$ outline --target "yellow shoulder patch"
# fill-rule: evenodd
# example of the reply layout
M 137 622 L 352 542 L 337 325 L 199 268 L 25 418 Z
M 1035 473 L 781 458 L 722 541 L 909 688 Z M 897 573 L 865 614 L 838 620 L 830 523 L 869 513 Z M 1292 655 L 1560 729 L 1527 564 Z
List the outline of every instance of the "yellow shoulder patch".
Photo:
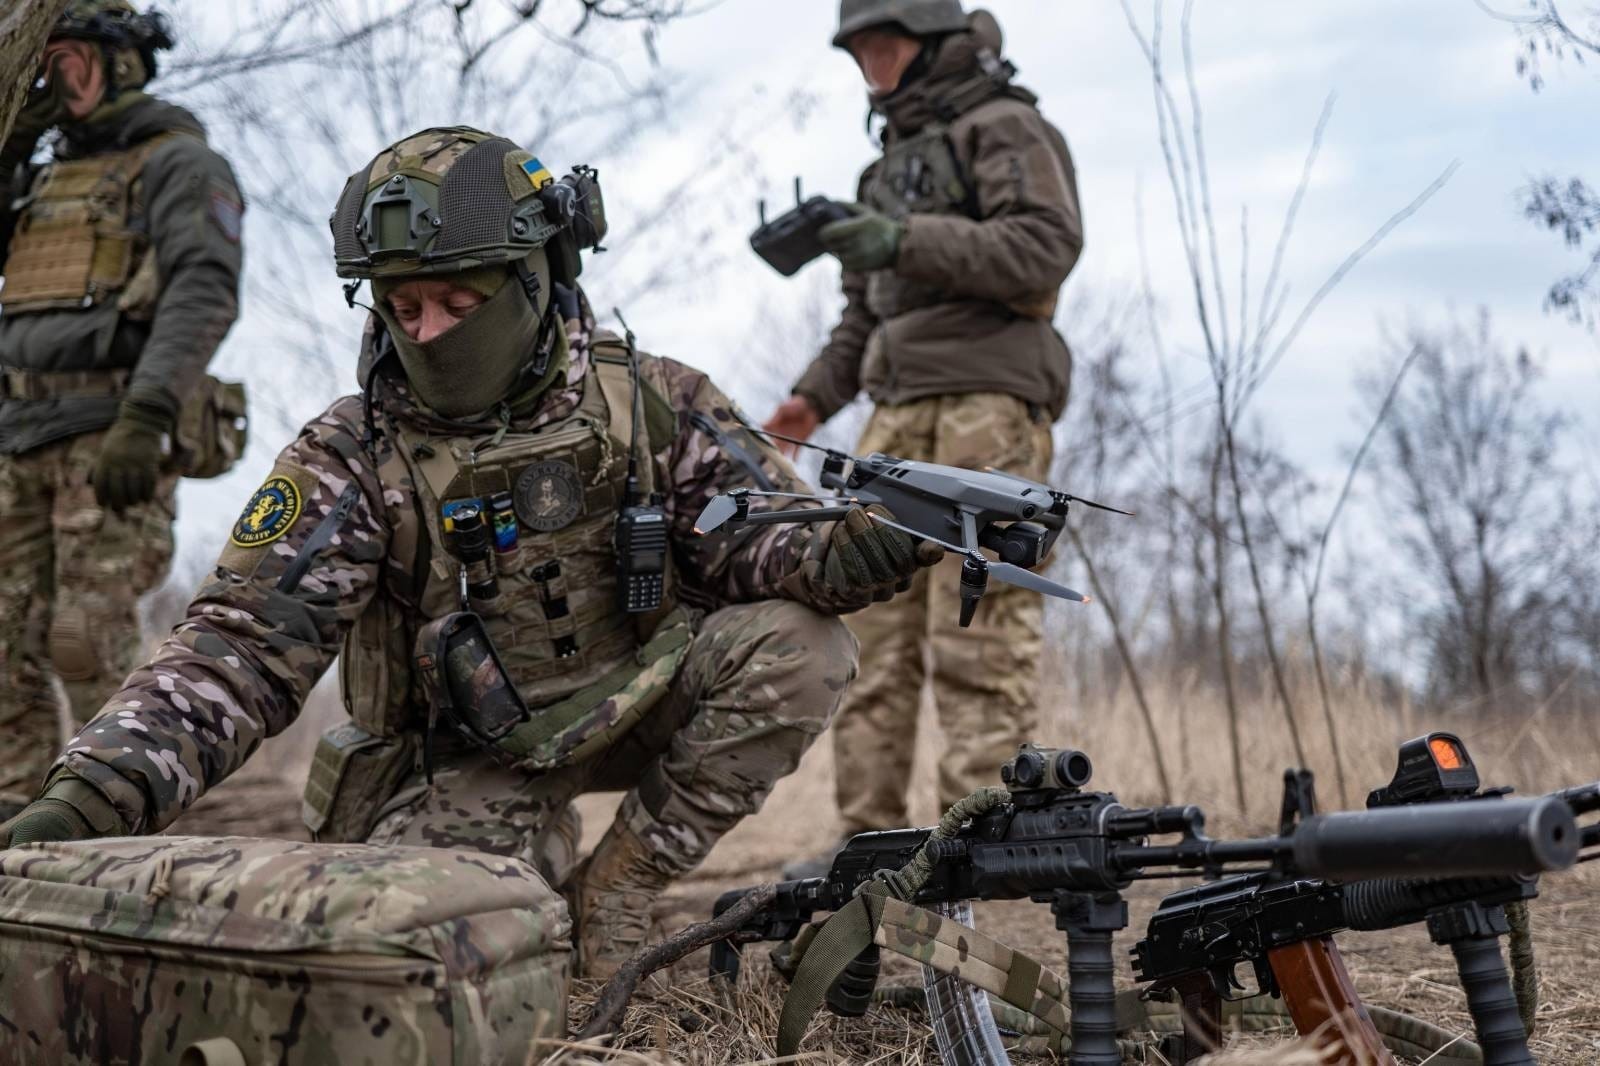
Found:
M 286 534 L 304 509 L 304 494 L 292 478 L 275 473 L 253 494 L 233 528 L 230 543 L 238 548 L 258 548 L 271 543 Z

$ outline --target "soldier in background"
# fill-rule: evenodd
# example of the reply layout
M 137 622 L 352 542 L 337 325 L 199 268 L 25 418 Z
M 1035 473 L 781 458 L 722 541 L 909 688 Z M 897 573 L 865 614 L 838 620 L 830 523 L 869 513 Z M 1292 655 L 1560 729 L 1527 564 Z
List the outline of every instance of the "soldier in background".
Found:
M 1060 289 L 1077 261 L 1084 242 L 1074 168 L 1063 136 L 1038 113 L 1035 95 L 1013 83 L 1014 68 L 1003 60 L 1001 28 L 986 11 L 965 15 L 959 0 L 843 0 L 836 45 L 854 56 L 868 85 L 872 110 L 884 119 L 883 154 L 861 177 L 853 218 L 824 227 L 820 240 L 842 263 L 846 308 L 829 341 L 765 428 L 803 440 L 864 390 L 876 405 L 858 450 L 978 469 L 990 466 L 1044 481 L 1052 460 L 1051 426 L 1066 408 L 1071 354 L 1052 324 Z M 955 573 L 922 574 L 912 592 L 851 619 L 862 646 L 862 675 L 847 695 L 833 733 L 838 801 L 847 834 L 904 825 L 915 728 L 928 660 L 946 746 L 939 760 L 938 796 L 945 806 L 992 782 L 996 769 L 1035 729 L 1043 602 L 1032 592 L 1006 586 L 985 599 L 970 630 L 958 630 Z M 789 867 L 790 877 L 824 873 L 832 848 L 820 860 Z
M 205 406 L 214 397 L 204 371 L 237 315 L 242 201 L 229 165 L 209 147 L 195 117 L 142 91 L 156 72 L 156 53 L 173 45 L 163 18 L 139 13 L 125 0 L 74 0 L 50 36 L 38 81 L 0 155 L 0 473 L 0 745 L 0 811 L 34 794 L 60 745 L 56 678 L 81 722 L 98 710 L 134 666 L 140 650 L 137 598 L 160 583 L 172 558 L 175 485 L 182 472 L 216 474 L 218 441 L 178 433 L 185 400 Z M 51 128 L 60 130 L 51 164 L 30 166 L 40 141 Z
M 556 183 L 538 160 L 506 139 L 458 127 L 425 131 L 391 146 L 350 178 L 332 221 L 340 275 L 371 280 L 374 306 L 359 368 L 364 395 L 343 398 L 305 427 L 243 510 L 221 559 L 171 636 L 67 748 L 41 799 L 0 832 L 0 844 L 160 831 L 292 722 L 316 682 L 338 657 L 348 723 L 323 738 L 306 789 L 307 821 L 319 840 L 473 849 L 535 862 L 559 886 L 572 872 L 579 826 L 569 801 L 584 791 L 627 791 L 615 820 L 570 884 L 581 966 L 590 977 L 608 977 L 648 936 L 653 901 L 766 797 L 826 726 L 855 671 L 856 641 L 834 615 L 891 595 L 940 553 L 855 511 L 829 526 L 775 525 L 696 536 L 693 523 L 713 496 L 743 487 L 806 492 L 787 462 L 748 430 L 730 400 L 701 372 L 667 359 L 633 355 L 631 344 L 598 330 L 578 282 L 579 250 L 599 244 L 603 209 L 590 171 Z M 469 606 L 483 621 L 464 644 L 445 641 Z M 451 728 L 493 718 L 502 728 Z

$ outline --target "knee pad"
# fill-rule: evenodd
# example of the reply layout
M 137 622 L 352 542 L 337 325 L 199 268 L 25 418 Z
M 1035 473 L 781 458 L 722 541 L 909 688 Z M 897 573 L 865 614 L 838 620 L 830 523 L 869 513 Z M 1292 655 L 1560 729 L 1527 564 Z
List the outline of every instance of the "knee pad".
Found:
M 102 664 L 91 639 L 87 614 L 82 608 L 69 606 L 57 608 L 49 631 L 48 644 L 51 661 L 57 675 L 65 682 L 89 681 L 98 677 L 102 670 Z

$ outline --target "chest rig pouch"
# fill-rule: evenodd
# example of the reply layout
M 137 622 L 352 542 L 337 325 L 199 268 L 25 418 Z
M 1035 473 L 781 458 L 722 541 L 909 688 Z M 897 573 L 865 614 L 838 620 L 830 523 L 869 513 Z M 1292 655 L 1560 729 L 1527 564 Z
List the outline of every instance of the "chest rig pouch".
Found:
M 173 131 L 159 134 L 126 151 L 50 163 L 38 173 L 27 196 L 19 204 L 21 211 L 6 265 L 6 283 L 0 294 L 6 315 L 92 307 L 125 293 L 134 305 L 120 308 L 136 317 L 153 314 L 154 299 L 138 299 L 141 293 L 153 294 L 157 286 L 147 235 L 131 226 L 135 185 L 147 161 L 163 144 L 186 133 Z
M 573 763 L 614 742 L 642 719 L 668 689 L 692 637 L 689 614 L 679 608 L 669 563 L 663 609 L 652 616 L 630 616 L 619 607 L 614 529 L 624 498 L 632 393 L 627 364 L 598 343 L 582 401 L 570 417 L 530 433 L 511 432 L 494 438 L 417 438 L 402 431 L 397 455 L 415 492 L 414 507 L 399 506 L 385 586 L 346 642 L 346 701 L 353 720 L 370 734 L 387 735 L 417 731 L 425 720 L 424 708 L 436 708 L 441 686 L 449 688 L 453 717 L 472 719 L 468 734 L 491 743 L 531 772 Z M 469 504 L 493 518 L 492 595 L 469 601 L 479 624 L 454 628 L 482 645 L 482 653 L 449 655 L 425 630 L 463 610 L 463 566 L 453 553 L 449 514 Z M 461 695 L 494 672 L 508 680 L 512 697 L 476 709 Z M 438 658 L 432 686 L 413 660 L 431 653 Z M 653 409 L 671 408 L 655 393 Z M 481 591 L 486 583 L 478 572 L 472 586 Z
M 894 139 L 871 173 L 863 190 L 865 202 L 887 216 L 901 222 L 913 214 L 962 215 L 977 218 L 976 192 L 957 156 L 948 124 L 935 122 L 913 136 Z M 948 301 L 948 295 L 931 286 L 916 284 L 888 270 L 872 272 L 868 280 L 868 305 L 880 319 L 889 319 L 910 311 Z

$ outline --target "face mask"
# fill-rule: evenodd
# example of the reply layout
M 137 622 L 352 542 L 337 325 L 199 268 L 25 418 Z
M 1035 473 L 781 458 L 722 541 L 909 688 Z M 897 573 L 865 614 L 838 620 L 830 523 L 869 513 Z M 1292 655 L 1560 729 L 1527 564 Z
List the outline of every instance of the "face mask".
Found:
M 457 325 L 423 344 L 408 338 L 384 300 L 376 301 L 376 309 L 388 328 L 411 387 L 421 401 L 438 414 L 450 419 L 465 419 L 488 411 L 518 391 L 529 362 L 534 359 L 540 333 L 540 322 L 521 285 L 512 279 Z

